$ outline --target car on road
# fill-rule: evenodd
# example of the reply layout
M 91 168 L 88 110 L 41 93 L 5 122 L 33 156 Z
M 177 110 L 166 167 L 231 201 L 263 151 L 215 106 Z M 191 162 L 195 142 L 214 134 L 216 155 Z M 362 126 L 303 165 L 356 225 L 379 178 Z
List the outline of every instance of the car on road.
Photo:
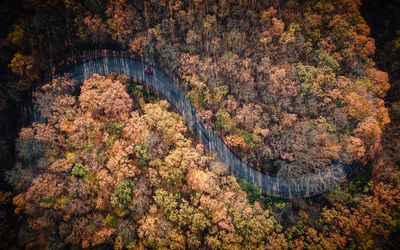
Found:
M 149 68 L 145 67 L 144 70 L 145 73 L 152 75 L 153 73 L 153 71 Z

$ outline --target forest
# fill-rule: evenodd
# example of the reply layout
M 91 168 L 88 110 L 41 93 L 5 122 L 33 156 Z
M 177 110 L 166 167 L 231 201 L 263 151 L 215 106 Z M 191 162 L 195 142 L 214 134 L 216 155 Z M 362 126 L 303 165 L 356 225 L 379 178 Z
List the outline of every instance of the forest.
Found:
M 0 248 L 5 249 L 210 249 L 394 249 L 400 244 L 400 1 L 356 0 L 264 0 L 143 0 L 139 1 L 119 0 L 6 0 L 1 3 L 0 74 L 0 159 L 1 163 L 0 194 Z M 123 74 L 94 75 L 80 83 L 66 72 L 77 63 L 106 54 L 128 56 L 162 71 L 182 89 L 201 118 L 245 164 L 266 175 L 283 179 L 317 175 L 343 162 L 352 167 L 346 178 L 322 193 L 296 198 L 262 193 L 254 183 L 235 177 L 195 134 L 183 117 L 161 94 L 144 83 Z

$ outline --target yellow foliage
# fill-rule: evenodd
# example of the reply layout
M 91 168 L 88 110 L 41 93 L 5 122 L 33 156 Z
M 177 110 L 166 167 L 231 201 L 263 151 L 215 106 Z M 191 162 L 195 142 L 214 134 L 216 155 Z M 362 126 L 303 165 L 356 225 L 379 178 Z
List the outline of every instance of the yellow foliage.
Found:
M 388 74 L 385 72 L 378 70 L 374 68 L 371 68 L 366 70 L 366 75 L 367 73 L 368 78 L 371 82 L 372 86 L 372 91 L 378 96 L 382 98 L 383 98 L 387 95 L 386 94 L 390 87 L 389 82 Z
M 10 66 L 12 71 L 16 74 L 22 77 L 26 76 L 25 75 L 26 69 L 28 66 L 28 58 L 20 53 L 18 52 L 17 52 L 11 62 Z
M 56 199 L 54 206 L 55 209 L 65 209 L 65 205 L 71 200 L 71 197 L 69 196 L 62 195 L 62 196 Z
M 371 112 L 372 102 L 373 101 L 364 96 L 362 96 L 354 92 L 350 92 L 345 98 L 347 103 L 348 103 L 347 108 L 347 114 L 357 119 L 362 120 L 368 116 Z
M 197 89 L 197 90 L 201 90 L 206 87 L 206 84 L 201 81 L 200 80 L 197 75 L 193 75 L 189 76 L 185 76 L 183 77 L 188 83 L 189 81 L 190 86 Z
M 113 233 L 114 235 L 115 229 L 113 228 L 103 228 L 96 232 L 92 240 L 92 244 L 90 245 L 94 246 L 92 247 L 100 245 L 104 243 L 110 238 Z M 89 243 L 82 241 L 82 247 L 84 248 L 86 247 L 84 246 L 89 247 Z
M 386 108 L 383 100 L 378 98 L 375 98 L 375 107 L 374 114 L 376 118 L 379 122 L 381 128 L 383 129 L 385 126 L 385 125 L 389 124 L 391 120 L 390 119 L 388 111 L 388 109 Z
M 10 196 L 11 198 L 12 193 L 8 192 L 6 192 L 0 191 L 0 205 L 7 204 L 9 201 Z
M 199 169 L 190 169 L 187 175 L 187 179 L 188 183 L 192 188 L 193 190 L 200 191 L 205 191 L 210 188 L 209 187 L 207 182 L 208 180 L 208 175 L 203 170 Z
M 114 248 L 116 250 L 122 250 L 124 246 L 123 241 L 123 239 L 121 235 L 117 236 L 115 241 Z
M 288 43 L 292 43 L 295 42 L 296 39 L 295 34 L 296 29 L 299 29 L 299 24 L 293 23 L 291 23 L 287 31 L 282 34 L 279 40 L 280 44 L 284 45 Z
M 96 209 L 100 211 L 102 211 L 106 210 L 106 201 L 100 196 L 98 196 L 96 200 Z
M 62 120 L 60 124 L 60 130 L 68 133 L 71 132 L 71 129 L 73 125 L 73 122 L 66 120 Z
M 238 133 L 233 133 L 235 134 L 230 134 L 226 136 L 224 140 L 227 145 L 232 147 L 239 147 L 237 146 L 247 147 L 247 145 L 242 134 Z
M 13 44 L 21 47 L 24 42 L 23 38 L 24 36 L 24 30 L 18 25 L 14 25 L 13 28 L 12 32 L 9 33 L 7 37 L 8 40 Z
M 115 215 L 116 213 L 118 217 L 123 217 L 130 211 L 126 210 L 128 209 L 120 208 L 118 206 L 114 209 Z
M 68 163 L 73 164 L 75 163 L 77 159 L 75 154 L 72 152 L 68 152 L 65 154 L 65 158 Z
M 174 113 L 168 111 L 169 105 L 167 101 L 163 100 L 156 104 L 146 104 L 144 110 L 145 112 L 144 119 L 151 128 L 153 128 L 163 136 L 169 144 L 177 144 L 183 141 L 188 141 L 184 138 L 184 134 L 187 129 L 183 121 L 182 117 Z
M 15 214 L 20 214 L 20 212 L 24 210 L 25 206 L 25 204 L 24 195 L 21 193 L 19 194 L 13 198 L 13 203 L 16 207 L 14 211 Z
M 348 152 L 352 155 L 353 160 L 357 161 L 358 160 L 362 159 L 363 156 L 364 158 L 365 153 L 365 149 L 363 141 L 359 138 L 351 136 L 349 142 L 348 144 L 347 142 L 347 148 Z
M 264 129 L 260 128 L 257 124 L 254 130 L 254 134 L 258 134 L 263 136 L 262 137 L 266 138 L 267 137 L 269 133 L 269 129 L 268 128 Z

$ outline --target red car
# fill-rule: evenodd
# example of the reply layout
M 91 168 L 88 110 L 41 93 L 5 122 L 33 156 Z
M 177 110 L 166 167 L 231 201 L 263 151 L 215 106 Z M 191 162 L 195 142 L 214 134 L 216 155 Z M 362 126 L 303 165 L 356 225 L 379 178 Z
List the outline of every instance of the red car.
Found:
M 152 70 L 146 67 L 144 68 L 144 72 L 151 75 L 153 72 Z

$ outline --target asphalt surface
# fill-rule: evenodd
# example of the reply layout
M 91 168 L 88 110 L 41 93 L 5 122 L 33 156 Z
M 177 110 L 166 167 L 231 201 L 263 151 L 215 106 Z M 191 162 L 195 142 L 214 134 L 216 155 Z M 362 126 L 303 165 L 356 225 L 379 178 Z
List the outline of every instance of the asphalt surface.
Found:
M 204 123 L 201 118 L 196 115 L 195 109 L 186 97 L 185 93 L 166 75 L 157 69 L 141 63 L 133 59 L 120 57 L 104 57 L 81 63 L 68 72 L 79 84 L 89 78 L 94 74 L 105 75 L 112 73 L 121 74 L 125 74 L 154 88 L 172 104 L 184 118 L 188 126 L 191 127 L 194 133 L 211 152 L 216 153 L 219 160 L 228 166 L 229 171 L 239 179 L 244 179 L 257 185 L 263 193 L 275 196 L 284 197 L 303 197 L 318 194 L 324 192 L 339 182 L 344 180 L 352 167 L 340 162 L 335 163 L 325 170 L 320 172 L 297 178 L 282 178 L 269 176 L 255 170 L 242 162 L 224 143 L 219 136 L 216 135 L 213 130 L 206 128 Z M 153 75 L 145 74 L 144 67 L 150 67 L 153 71 Z

